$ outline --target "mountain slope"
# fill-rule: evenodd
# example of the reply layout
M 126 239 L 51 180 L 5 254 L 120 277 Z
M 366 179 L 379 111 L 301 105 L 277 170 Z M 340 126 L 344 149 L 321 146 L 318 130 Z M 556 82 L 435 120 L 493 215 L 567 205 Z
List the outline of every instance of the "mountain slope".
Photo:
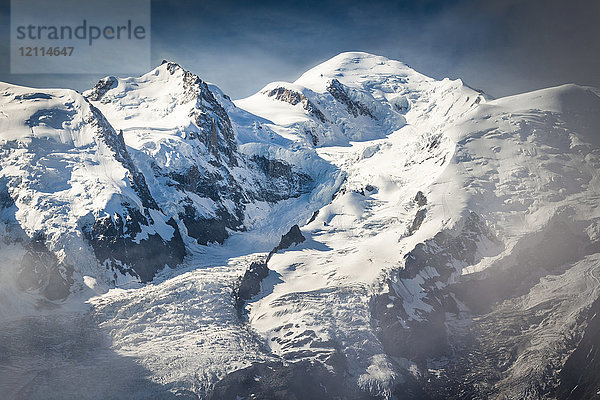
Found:
M 476 104 L 464 106 L 464 90 L 459 84 L 439 98 L 436 89 L 443 84 L 435 81 L 426 89 L 415 88 L 406 118 L 408 124 L 382 140 L 352 143 L 352 147 L 326 147 L 319 152 L 347 173 L 342 191 L 302 230 L 312 238 L 312 244 L 273 258 L 275 285 L 266 284 L 264 293 L 250 307 L 250 323 L 268 339 L 271 350 L 289 360 L 318 359 L 326 363 L 334 355 L 344 354 L 345 372 L 360 387 L 374 394 L 390 396 L 415 379 L 430 397 L 458 396 L 461 391 L 477 397 L 509 393 L 514 397 L 551 395 L 558 383 L 556 374 L 576 341 L 560 339 L 583 329 L 577 320 L 598 296 L 595 280 L 596 258 L 588 256 L 598 240 L 594 233 L 598 224 L 597 139 L 599 100 L 594 90 L 570 85 L 494 101 L 475 96 Z M 371 55 L 341 55 L 301 77 L 296 83 L 349 74 L 359 87 L 381 85 Z M 531 308 L 543 301 L 552 304 L 553 322 L 516 338 L 519 342 L 486 339 L 490 327 L 478 321 L 494 321 L 495 327 L 513 324 L 516 317 L 537 325 Z M 475 379 L 488 385 L 476 390 L 457 382 L 465 373 L 464 362 L 480 366 Z M 582 283 L 591 289 L 577 304 L 557 295 Z M 566 273 L 565 278 L 551 281 L 555 296 L 540 293 L 538 283 L 543 276 Z M 519 349 L 523 340 L 540 334 L 547 338 L 535 346 L 540 355 Z M 508 315 L 500 311 L 516 297 L 531 304 Z M 494 361 L 498 347 L 513 350 L 513 358 Z M 338 67 L 339 58 L 368 68 L 348 73 L 348 66 Z M 406 376 L 412 361 L 419 372 Z M 485 344 L 467 346 L 468 338 Z M 502 379 L 496 377 L 498 369 L 507 370 Z M 479 355 L 467 359 L 470 350 Z M 489 368 L 490 377 L 480 373 Z
M 484 99 L 483 95 L 463 85 L 461 81 L 436 81 L 413 70 L 403 63 L 367 53 L 353 52 L 340 54 L 308 71 L 293 83 L 275 82 L 268 85 L 256 94 L 235 102 L 238 106 L 282 126 L 292 128 L 315 145 L 345 145 L 348 141 L 380 139 L 408 123 L 413 124 L 418 123 L 423 129 L 433 132 L 445 123 L 450 123 Z
M 343 53 L 303 74 L 295 83 L 275 82 L 247 99 L 232 101 L 216 87 L 169 62 L 138 78 L 106 78 L 85 95 L 122 135 L 111 133 L 128 153 L 109 151 L 110 170 L 140 171 L 147 185 L 120 178 L 141 211 L 157 209 L 164 221 L 172 218 L 189 255 L 178 268 L 161 270 L 151 284 L 127 289 L 121 285 L 89 300 L 89 315 L 100 333 L 110 338 L 112 352 L 141 366 L 149 382 L 125 384 L 86 394 L 90 398 L 147 398 L 146 386 L 164 398 L 343 398 L 347 399 L 462 398 L 568 398 L 595 393 L 599 374 L 583 367 L 597 365 L 595 312 L 600 294 L 600 212 L 597 206 L 600 195 L 600 98 L 596 89 L 567 85 L 495 100 L 457 81 L 431 79 L 396 61 L 364 53 Z M 9 357 L 0 363 L 0 385 L 33 398 L 45 398 L 44 387 L 53 387 L 58 398 L 68 396 L 70 388 L 48 362 L 32 359 L 19 362 Z M 40 205 L 15 201 L 16 182 L 7 180 L 7 194 L 0 190 L 3 221 L 19 215 L 12 204 L 23 204 L 20 209 L 39 212 Z M 0 328 L 8 343 L 22 331 L 20 320 Z M 0 172 L 10 178 L 26 167 L 13 157 Z M 12 241 L 1 251 L 16 260 L 26 252 Z M 245 278 L 251 277 L 254 296 L 235 297 Z M 54 119 L 45 116 L 45 135 L 69 135 L 67 128 L 48 128 Z M 27 133 L 27 116 L 5 120 Z M 73 361 L 55 356 L 52 364 L 68 370 Z M 13 93 L 3 111 L 18 107 Z M 81 110 L 95 110 L 80 96 Z M 287 231 L 305 240 L 284 240 Z M 68 110 L 67 100 L 51 107 Z M 2 287 L 3 299 L 13 294 Z M 67 148 L 79 157 L 83 150 Z M 221 245 L 198 246 L 217 240 Z M 1 234 L 11 225 L 0 225 Z
M 3 199 L 1 217 L 7 233 L 3 240 L 9 245 L 22 244 L 27 254 L 15 266 L 19 287 L 34 292 L 39 291 L 51 300 L 65 299 L 72 283 L 82 284 L 84 275 L 108 283 L 123 282 L 127 275 L 146 281 L 166 265 L 173 267 L 182 261 L 185 251 L 176 223 L 165 216 L 150 194 L 143 175 L 135 168 L 121 136 L 117 134 L 101 113 L 76 92 L 65 90 L 34 90 L 2 83 L 0 130 L 0 180 Z
M 107 117 L 117 129 L 122 130 L 125 142 L 131 147 L 134 163 L 145 175 L 153 196 L 168 215 L 183 222 L 179 228 L 200 244 L 224 241 L 232 231 L 244 230 L 252 225 L 250 209 L 257 207 L 268 210 L 270 204 L 308 192 L 312 186 L 312 177 L 288 163 L 263 152 L 246 155 L 239 151 L 237 130 L 225 108 L 235 107 L 214 85 L 210 87 L 198 77 L 176 64 L 164 61 L 162 65 L 141 77 L 121 79 L 113 77 L 105 78 L 85 94 Z

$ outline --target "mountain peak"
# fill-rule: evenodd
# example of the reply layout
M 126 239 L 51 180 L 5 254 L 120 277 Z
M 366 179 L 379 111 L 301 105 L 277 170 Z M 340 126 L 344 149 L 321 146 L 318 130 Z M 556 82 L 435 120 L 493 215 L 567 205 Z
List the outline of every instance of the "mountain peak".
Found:
M 176 62 L 168 60 L 163 59 L 160 65 L 150 72 L 151 73 L 154 71 L 160 70 L 164 70 L 168 71 L 171 75 L 174 75 L 177 71 L 181 71 L 181 72 L 190 74 L 192 73 L 184 69 L 181 65 Z
M 368 75 L 372 77 L 381 76 L 398 76 L 417 75 L 424 77 L 413 70 L 405 64 L 399 61 L 389 59 L 385 57 L 363 52 L 343 52 L 316 66 L 304 73 L 295 83 L 307 86 L 312 86 L 319 81 L 334 79 L 334 78 L 346 83 L 345 81 L 355 81 L 361 77 Z

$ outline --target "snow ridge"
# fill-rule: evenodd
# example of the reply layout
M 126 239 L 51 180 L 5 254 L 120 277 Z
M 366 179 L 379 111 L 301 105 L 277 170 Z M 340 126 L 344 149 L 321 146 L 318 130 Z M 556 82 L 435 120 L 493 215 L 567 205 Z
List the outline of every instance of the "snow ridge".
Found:
M 341 397 L 424 398 L 552 397 L 561 385 L 560 370 L 585 333 L 586 310 L 598 299 L 598 240 L 600 236 L 600 143 L 598 139 L 600 100 L 597 89 L 568 85 L 494 100 L 457 80 L 433 80 L 400 62 L 365 53 L 343 53 L 307 71 L 293 83 L 273 82 L 248 98 L 232 101 L 225 93 L 174 63 L 166 62 L 139 78 L 106 77 L 82 96 L 68 90 L 36 90 L 1 84 L 0 92 L 0 245 L 8 263 L 0 265 L 0 299 L 10 305 L 1 317 L 14 318 L 44 301 L 58 305 L 89 298 L 91 316 L 111 335 L 115 353 L 134 358 L 149 372 L 149 379 L 167 392 L 207 398 L 244 397 L 281 390 L 288 397 L 301 395 L 292 381 L 314 388 L 314 397 L 334 393 Z M 305 241 L 272 254 L 266 269 L 256 265 L 294 224 Z M 231 293 L 240 276 L 260 274 L 242 309 Z M 157 261 L 149 267 L 136 266 L 131 259 L 148 252 Z M 122 250 L 113 239 L 128 239 Z

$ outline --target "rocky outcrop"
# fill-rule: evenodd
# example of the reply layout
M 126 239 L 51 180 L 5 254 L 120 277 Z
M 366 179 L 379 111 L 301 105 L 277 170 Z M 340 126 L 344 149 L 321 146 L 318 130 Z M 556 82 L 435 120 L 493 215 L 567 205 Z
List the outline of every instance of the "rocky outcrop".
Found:
M 301 103 L 302 107 L 311 115 L 315 116 L 317 118 L 323 123 L 327 122 L 327 119 L 319 108 L 312 102 L 303 94 L 299 92 L 289 89 L 282 87 L 278 87 L 266 92 L 267 96 L 276 98 L 278 100 L 286 102 L 292 105 L 295 105 Z
M 104 116 L 97 108 L 90 104 L 90 108 L 91 114 L 86 121 L 87 124 L 95 128 L 97 137 L 107 145 L 114 153 L 115 159 L 125 167 L 129 173 L 128 177 L 133 188 L 140 198 L 144 207 L 158 210 L 159 208 L 156 202 L 152 196 L 148 187 L 144 176 L 136 167 L 127 149 L 122 132 L 117 133 Z
M 305 241 L 305 237 L 302 234 L 298 225 L 293 225 L 290 229 L 286 234 L 282 236 L 280 241 L 278 245 L 270 252 L 267 258 L 267 263 L 271 258 L 272 256 L 279 251 L 284 250 L 289 248 L 293 245 L 297 245 Z
M 166 222 L 173 230 L 172 237 L 168 240 L 163 239 L 158 233 L 149 235 L 143 239 L 136 239 L 137 235 L 141 234 L 143 229 L 148 229 L 160 221 L 153 221 L 150 210 L 162 211 L 152 196 L 144 176 L 136 167 L 126 147 L 122 133 L 117 134 L 114 129 L 98 109 L 90 105 L 91 114 L 86 123 L 96 129 L 98 138 L 104 142 L 114 153 L 114 158 L 126 168 L 131 185 L 142 202 L 143 210 L 139 210 L 124 201 L 122 214 L 116 213 L 97 218 L 93 224 L 81 227 L 85 236 L 91 245 L 98 260 L 112 269 L 139 277 L 142 282 L 147 282 L 153 279 L 155 273 L 166 266 L 174 267 L 182 261 L 186 253 L 182 238 L 176 223 L 172 218 Z
M 205 245 L 209 243 L 222 243 L 229 235 L 228 230 L 235 231 L 241 231 L 245 229 L 243 224 L 245 205 L 249 200 L 243 188 L 239 186 L 227 168 L 221 168 L 210 171 L 200 169 L 197 165 L 193 165 L 187 171 L 179 172 L 174 171 L 166 174 L 158 167 L 153 168 L 156 176 L 165 176 L 167 184 L 182 194 L 183 199 L 180 204 L 183 210 L 178 214 L 177 218 L 182 221 L 186 228 L 188 235 L 193 238 L 200 244 Z M 188 193 L 194 194 L 205 199 L 210 199 L 215 208 L 212 215 L 202 214 L 195 206 Z M 232 204 L 234 207 L 225 207 L 226 202 Z
M 423 193 L 420 190 L 416 195 L 414 199 L 415 204 L 420 208 L 417 211 L 414 219 L 409 229 L 409 234 L 412 234 L 418 230 L 422 224 L 426 217 L 427 211 L 424 207 L 425 207 L 427 203 L 427 199 Z
M 259 260 L 251 263 L 247 270 L 237 283 L 234 289 L 234 297 L 236 309 L 241 312 L 245 302 L 249 300 L 260 292 L 260 283 L 269 275 L 269 271 L 266 260 Z
M 349 95 L 347 88 L 336 79 L 332 79 L 329 83 L 327 87 L 327 91 L 338 101 L 346 105 L 348 113 L 354 116 L 355 118 L 361 115 L 367 116 L 373 119 L 377 119 L 369 109 L 367 106 L 358 101 L 352 100 Z
M 420 207 L 425 207 L 423 206 L 427 205 L 427 199 L 425 195 L 424 195 L 422 191 L 418 191 L 414 199 L 415 203 Z
M 249 300 L 260 292 L 260 285 L 263 280 L 268 277 L 270 271 L 267 265 L 268 262 L 276 252 L 289 248 L 293 245 L 298 245 L 306 240 L 299 229 L 298 225 L 294 225 L 286 234 L 282 236 L 278 245 L 272 249 L 266 258 L 252 262 L 241 278 L 236 282 L 233 293 L 236 309 L 241 313 L 243 309 L 245 302 Z
M 174 74 L 180 69 L 183 74 L 182 80 L 184 92 L 183 96 L 179 100 L 179 104 L 196 103 L 190 112 L 191 117 L 201 132 L 199 138 L 204 144 L 207 149 L 218 159 L 233 167 L 238 165 L 237 144 L 234 131 L 228 114 L 212 93 L 206 83 L 196 75 L 184 69 L 175 63 L 163 61 L 170 73 Z
M 123 164 L 129 169 L 132 182 L 147 208 L 162 209 L 171 217 L 185 226 L 185 233 L 201 244 L 223 243 L 231 231 L 245 231 L 246 207 L 253 202 L 273 203 L 298 196 L 311 190 L 313 182 L 311 177 L 283 161 L 262 156 L 246 156 L 238 151 L 236 133 L 226 109 L 228 101 L 222 93 L 213 93 L 207 84 L 196 75 L 173 62 L 164 61 L 161 65 L 134 85 L 129 80 L 117 85 L 109 85 L 110 78 L 105 78 L 92 90 L 85 93 L 91 100 L 100 98 L 98 93 L 111 102 L 97 105 L 117 120 L 130 117 L 121 115 L 120 101 L 133 104 L 146 95 L 150 85 L 160 87 L 171 96 L 156 105 L 156 112 L 170 114 L 174 110 L 189 117 L 189 121 L 182 121 L 182 125 L 168 130 L 175 140 L 164 142 L 158 139 L 135 151 L 132 163 L 121 135 L 111 146 Z M 151 149 L 160 149 L 162 157 L 157 157 Z M 151 204 L 153 195 L 161 204 Z M 146 181 L 156 183 L 147 190 Z M 147 176 L 139 174 L 133 163 Z
M 258 194 L 257 200 L 272 202 L 276 202 L 287 199 L 297 197 L 310 191 L 313 187 L 314 181 L 309 175 L 297 170 L 291 165 L 280 160 L 270 159 L 263 156 L 252 156 L 250 159 L 250 165 L 256 166 L 263 175 L 267 178 L 263 184 L 263 187 Z
M 118 81 L 114 76 L 110 76 L 100 80 L 90 91 L 87 95 L 88 100 L 93 101 L 102 101 L 104 95 L 111 89 L 117 86 Z
M 165 223 L 173 229 L 171 240 L 166 240 L 157 233 L 149 234 L 143 239 L 137 239 L 138 235 L 142 234 L 142 229 L 147 229 L 151 224 L 147 217 L 142 214 L 136 209 L 128 207 L 126 216 L 117 213 L 96 219 L 92 227 L 83 227 L 85 236 L 91 245 L 98 260 L 112 270 L 117 270 L 121 273 L 136 276 L 143 282 L 150 282 L 157 272 L 167 266 L 173 268 L 182 262 L 186 252 L 184 244 L 176 223 L 172 218 Z

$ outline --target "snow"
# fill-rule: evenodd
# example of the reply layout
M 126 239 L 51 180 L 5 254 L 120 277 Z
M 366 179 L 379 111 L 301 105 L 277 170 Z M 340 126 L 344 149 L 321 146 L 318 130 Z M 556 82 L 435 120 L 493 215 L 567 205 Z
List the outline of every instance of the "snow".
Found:
M 91 300 L 95 314 L 101 322 L 99 327 L 113 333 L 113 348 L 118 354 L 139 359 L 144 367 L 152 372 L 152 380 L 158 383 L 175 383 L 180 387 L 203 394 L 224 374 L 249 365 L 254 361 L 268 360 L 272 358 L 262 350 L 262 340 L 250 329 L 240 324 L 235 313 L 230 285 L 243 271 L 246 264 L 241 260 L 233 260 L 226 266 L 208 268 L 184 267 L 179 275 L 163 282 L 131 290 L 113 289 L 105 295 Z
M 214 85 L 208 86 L 231 117 L 241 154 L 281 159 L 309 173 L 315 182 L 312 192 L 274 204 L 250 203 L 245 211 L 248 231 L 235 233 L 221 246 L 190 246 L 192 254 L 180 269 L 162 272 L 152 284 L 141 286 L 122 281 L 123 288 L 108 290 L 95 268 L 81 269 L 82 281 L 95 296 L 88 303 L 101 328 L 109 332 L 115 353 L 139 360 L 155 383 L 190 390 L 201 395 L 221 376 L 256 361 L 284 358 L 289 361 L 322 359 L 336 350 L 346 355 L 350 377 L 363 389 L 387 397 L 403 368 L 419 374 L 412 362 L 387 356 L 372 325 L 371 298 L 384 292 L 392 276 L 403 267 L 406 254 L 441 231 L 459 232 L 470 210 L 478 214 L 505 245 L 499 254 L 490 242 L 480 242 L 476 265 L 456 266 L 466 278 L 510 258 L 513 251 L 548 227 L 552 220 L 560 217 L 595 241 L 600 233 L 599 133 L 600 99 L 595 89 L 569 85 L 494 100 L 456 80 L 435 80 L 411 70 L 406 64 L 367 53 L 343 53 L 301 75 L 294 83 L 274 82 L 249 98 L 231 101 Z M 0 98 L 0 134 L 4 145 L 14 139 L 30 147 L 17 147 L 0 160 L 0 177 L 30 177 L 25 172 L 39 153 L 29 154 L 35 139 L 53 142 L 59 158 L 38 157 L 45 172 L 39 182 L 28 182 L 27 192 L 20 194 L 15 217 L 24 228 L 34 230 L 42 226 L 75 227 L 77 217 L 111 208 L 111 199 L 130 195 L 124 170 L 106 160 L 91 133 L 70 128 L 78 122 L 62 123 L 62 129 L 25 128 L 24 122 L 37 110 L 89 106 L 70 91 L 43 91 L 56 98 L 29 100 L 26 116 L 11 96 L 31 90 L 3 85 L 4 98 Z M 149 175 L 150 159 L 163 168 L 180 171 L 192 162 L 204 163 L 204 156 L 186 144 L 183 133 L 190 129 L 189 104 L 180 102 L 180 76 L 167 73 L 164 65 L 139 78 L 117 79 L 117 87 L 96 105 L 124 136 L 155 197 L 167 215 L 176 213 L 177 206 L 168 207 L 178 197 Z M 535 345 L 523 357 L 530 360 L 556 342 L 561 330 L 598 295 L 598 258 L 594 254 L 575 261 L 562 275 L 546 277 L 522 298 L 501 307 L 528 310 L 543 301 L 559 301 L 557 320 L 538 337 L 530 335 Z M 292 225 L 298 223 L 307 241 L 272 256 L 269 277 L 262 282 L 261 291 L 248 305 L 247 325 L 236 318 L 230 293 L 233 284 L 253 259 L 271 250 Z M 437 272 L 430 267 L 412 279 L 392 280 L 409 319 L 420 320 L 431 310 L 422 287 L 425 278 L 437 278 Z M 346 87 L 351 98 L 371 109 L 378 119 L 352 115 L 326 89 L 333 78 Z M 322 111 L 328 122 L 320 122 L 300 104 L 292 105 L 265 94 L 280 86 L 302 94 Z M 409 231 L 419 208 L 414 198 L 419 190 L 427 197 L 426 218 L 415 232 Z M 189 195 L 198 209 L 211 216 L 217 206 L 202 197 Z M 153 228 L 165 238 L 172 234 L 172 228 L 159 223 Z M 317 147 L 306 135 L 307 128 L 319 133 Z M 5 253 L 16 260 L 23 250 L 13 247 Z M 2 285 L 0 295 L 3 302 L 14 293 Z M 2 266 L 0 274 L 10 274 L 9 268 Z M 569 293 L 584 293 L 579 300 Z M 248 171 L 236 171 L 239 178 Z
M 11 211 L 13 215 L 3 217 L 18 224 L 29 238 L 41 232 L 45 237 L 47 247 L 56 254 L 60 261 L 76 266 L 74 292 L 87 290 L 83 282 L 83 274 L 105 282 L 111 280 L 109 271 L 99 265 L 90 247 L 84 239 L 80 227 L 93 223 L 93 217 L 123 213 L 123 203 L 142 208 L 141 201 L 130 182 L 130 172 L 116 159 L 113 151 L 102 138 L 98 128 L 91 123 L 96 120 L 89 103 L 77 92 L 69 90 L 38 90 L 6 84 L 0 84 L 0 109 L 6 118 L 0 118 L 0 179 L 6 180 L 9 193 L 15 204 Z M 155 224 L 145 228 L 144 234 L 159 232 L 166 239 L 172 237 L 173 229 L 165 223 L 165 216 L 159 213 L 153 213 Z M 35 307 L 31 307 L 27 313 L 36 313 Z M 14 285 L 14 276 L 9 280 Z

